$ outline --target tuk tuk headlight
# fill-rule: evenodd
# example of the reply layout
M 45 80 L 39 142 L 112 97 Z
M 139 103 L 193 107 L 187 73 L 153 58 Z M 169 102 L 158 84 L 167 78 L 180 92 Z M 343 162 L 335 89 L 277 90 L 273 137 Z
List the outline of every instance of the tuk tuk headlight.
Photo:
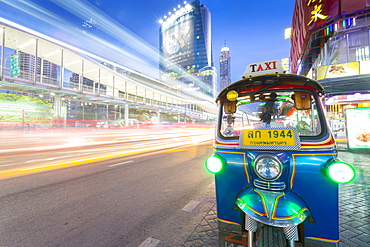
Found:
M 356 175 L 355 169 L 349 164 L 347 163 L 336 160 L 332 160 L 334 161 L 330 162 L 326 169 L 327 174 L 329 178 L 333 181 L 337 183 L 344 184 L 352 182 L 355 179 Z
M 270 154 L 261 154 L 256 157 L 254 164 L 254 168 L 256 173 L 261 179 L 268 180 L 274 180 L 280 177 L 282 173 L 282 164 L 280 160 L 276 155 Z

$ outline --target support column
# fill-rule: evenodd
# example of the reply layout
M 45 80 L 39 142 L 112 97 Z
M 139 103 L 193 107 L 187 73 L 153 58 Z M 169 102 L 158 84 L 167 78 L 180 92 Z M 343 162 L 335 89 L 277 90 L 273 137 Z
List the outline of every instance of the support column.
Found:
M 107 103 L 106 108 L 106 120 L 109 120 L 109 106 Z
M 43 83 L 43 69 L 44 59 L 42 58 L 40 58 L 41 62 L 40 60 L 40 82 Z M 48 81 L 47 84 L 49 84 Z
M 34 74 L 33 83 L 36 84 L 37 82 L 37 69 L 38 65 L 37 67 L 38 53 L 38 39 L 36 39 L 35 46 L 35 59 Z
M 60 75 L 60 89 L 63 89 L 64 87 L 64 51 L 62 48 L 61 53 L 61 60 Z
M 127 101 L 128 97 L 127 85 L 127 81 L 125 79 L 125 98 Z M 125 107 L 125 109 L 126 109 L 126 108 Z
M 100 79 L 101 75 L 101 71 L 99 67 L 98 74 L 98 93 L 97 93 L 100 97 L 100 93 L 101 81 L 101 77 Z
M 98 113 L 99 105 L 97 102 L 94 106 L 95 110 L 95 121 L 99 120 L 98 119 Z
M 56 117 L 60 117 L 62 115 L 61 111 L 62 103 L 61 96 L 57 95 L 55 95 L 54 98 L 54 116 Z
M 4 80 L 4 76 L 5 60 L 5 27 L 3 27 L 2 32 L 2 42 L 1 47 L 2 45 L 1 51 L 1 55 L 2 53 L 1 58 L 1 80 Z
M 128 104 L 125 104 L 125 108 L 124 115 L 125 126 L 127 127 L 129 123 L 129 108 Z
M 160 111 L 158 111 L 157 114 L 157 123 L 159 124 L 161 122 L 160 119 Z
M 82 92 L 83 92 L 83 87 L 84 71 L 84 60 L 82 60 L 81 63 L 81 71 L 79 75 L 79 90 L 77 91 Z
M 137 102 L 138 93 L 137 86 L 136 87 L 136 93 L 135 98 L 135 102 Z
M 112 97 L 114 100 L 115 96 L 115 76 L 113 76 L 112 81 Z
M 82 109 L 82 120 L 85 120 L 85 103 L 81 101 Z M 82 125 L 83 127 L 84 122 Z

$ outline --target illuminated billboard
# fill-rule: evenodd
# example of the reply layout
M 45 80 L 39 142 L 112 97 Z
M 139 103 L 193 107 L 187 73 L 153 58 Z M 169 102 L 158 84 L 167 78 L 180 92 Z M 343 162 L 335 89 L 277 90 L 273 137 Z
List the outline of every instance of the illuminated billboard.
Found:
M 350 149 L 363 148 L 370 148 L 370 108 L 357 108 L 355 109 L 346 109 L 345 114 L 347 125 L 348 146 Z
M 368 61 L 361 61 L 338 64 L 323 66 L 316 67 L 308 73 L 307 77 L 314 78 L 312 79 L 318 80 L 341 77 L 352 76 L 364 74 L 370 74 L 370 60 L 366 60 Z
M 185 68 L 186 68 L 194 63 L 194 20 L 189 16 L 184 16 L 177 21 L 171 24 L 166 28 L 162 27 L 162 45 L 163 53 L 162 51 L 163 59 L 163 71 L 173 70 L 177 64 Z

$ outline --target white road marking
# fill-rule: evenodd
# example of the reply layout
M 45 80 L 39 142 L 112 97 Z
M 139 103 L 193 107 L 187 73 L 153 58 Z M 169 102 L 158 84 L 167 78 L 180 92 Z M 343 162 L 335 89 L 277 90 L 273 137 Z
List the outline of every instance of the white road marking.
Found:
M 145 241 L 140 244 L 139 247 L 153 247 L 157 246 L 160 242 L 160 240 L 150 237 L 148 237 Z
M 29 163 L 36 162 L 44 161 L 44 159 L 40 159 L 36 160 L 30 160 L 25 162 L 25 163 Z
M 128 161 L 127 161 L 115 164 L 107 166 L 109 167 L 113 167 L 126 164 L 129 163 L 135 162 L 132 160 Z
M 51 160 L 59 159 L 60 158 L 65 158 L 63 157 L 53 157 L 51 158 L 45 158 L 44 160 L 48 161 Z M 68 157 L 70 156 L 65 156 Z
M 213 182 L 207 186 L 207 188 L 212 189 L 216 188 L 215 187 L 215 182 Z
M 7 164 L 5 165 L 0 165 L 0 167 L 3 167 L 16 165 L 18 164 Z
M 198 201 L 192 201 L 194 200 L 190 201 L 184 208 L 181 209 L 184 211 L 191 212 L 201 203 Z
M 68 156 L 63 156 L 48 158 L 33 160 L 26 161 L 25 163 L 30 163 L 37 162 L 48 161 L 57 159 L 61 159 L 65 158 L 74 157 L 70 155 Z

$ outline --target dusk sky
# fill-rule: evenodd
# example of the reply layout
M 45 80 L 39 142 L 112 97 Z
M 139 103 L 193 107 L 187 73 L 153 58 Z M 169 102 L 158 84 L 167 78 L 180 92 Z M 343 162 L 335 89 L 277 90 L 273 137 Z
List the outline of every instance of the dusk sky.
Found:
M 159 42 L 159 19 L 179 5 L 184 5 L 183 0 L 124 0 L 23 0 L 1 0 L 0 5 L 0 17 L 6 19 L 74 46 L 156 78 L 158 78 Z M 247 0 L 200 0 L 210 10 L 212 18 L 212 40 L 214 65 L 218 70 L 220 51 L 226 41 L 232 57 L 231 66 L 232 81 L 239 80 L 247 65 L 251 63 L 272 60 L 278 60 L 289 57 L 290 45 L 290 39 L 284 39 L 284 29 L 291 26 L 294 4 L 295 0 L 267 0 L 263 1 Z

